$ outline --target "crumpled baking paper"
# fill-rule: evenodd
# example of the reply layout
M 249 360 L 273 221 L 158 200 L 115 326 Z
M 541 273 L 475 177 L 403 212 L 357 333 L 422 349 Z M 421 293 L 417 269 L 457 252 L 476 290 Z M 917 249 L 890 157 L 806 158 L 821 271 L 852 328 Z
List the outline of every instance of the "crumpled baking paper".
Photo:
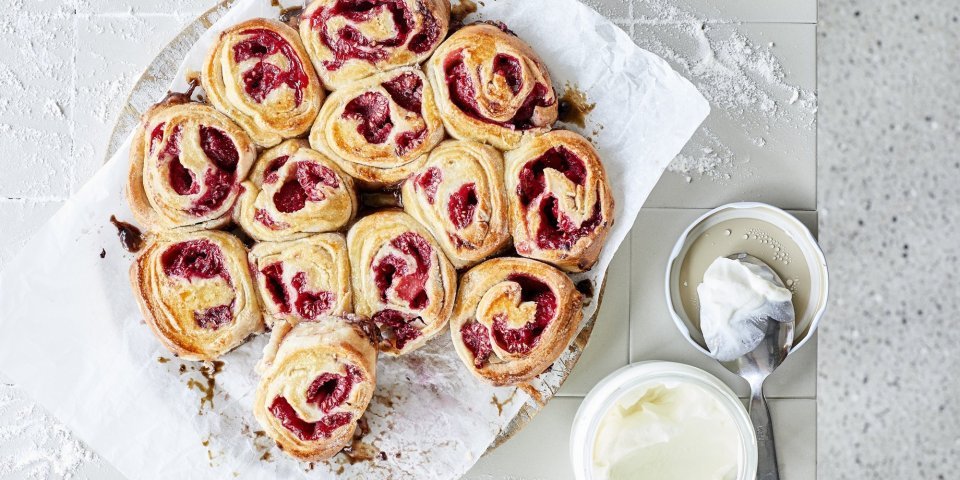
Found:
M 264 335 L 225 356 L 223 365 L 201 365 L 177 360 L 160 346 L 141 319 L 127 278 L 132 256 L 121 248 L 108 218 L 131 219 L 122 188 L 128 167 L 129 139 L 115 155 L 36 235 L 0 277 L 0 369 L 123 474 L 136 479 L 242 478 L 246 479 L 347 478 L 456 478 L 466 473 L 530 397 L 522 391 L 480 385 L 459 362 L 448 335 L 442 335 L 419 352 L 401 359 L 381 358 L 378 368 L 378 391 L 366 416 L 369 430 L 345 453 L 326 463 L 306 464 L 288 459 L 262 434 L 250 410 L 257 379 L 253 371 L 266 340 Z M 595 106 L 584 129 L 577 129 L 593 140 L 603 159 L 616 201 L 616 219 L 599 263 L 591 272 L 574 276 L 601 285 L 607 267 L 667 164 L 680 150 L 710 111 L 707 103 L 695 88 L 656 56 L 637 47 L 621 29 L 576 0 L 487 0 L 471 19 L 503 21 L 542 56 L 561 95 L 566 85 L 576 86 Z M 170 89 L 184 91 L 186 72 L 199 71 L 204 56 L 218 33 L 230 25 L 252 17 L 277 17 L 279 10 L 270 0 L 238 0 L 191 49 Z M 534 388 L 548 399 L 565 377 L 555 369 L 538 378 Z M 598 301 L 584 307 L 584 319 L 594 315 Z

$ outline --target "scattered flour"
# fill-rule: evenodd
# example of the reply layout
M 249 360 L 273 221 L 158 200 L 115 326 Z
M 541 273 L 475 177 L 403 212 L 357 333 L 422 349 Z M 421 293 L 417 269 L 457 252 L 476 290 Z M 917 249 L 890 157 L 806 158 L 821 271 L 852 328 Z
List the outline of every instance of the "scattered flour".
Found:
M 789 83 L 783 66 L 774 53 L 775 42 L 756 43 L 743 33 L 744 25 L 727 23 L 695 14 L 669 0 L 643 0 L 638 3 L 646 13 L 640 18 L 631 20 L 633 37 L 640 45 L 667 59 L 692 81 L 711 104 L 714 112 L 726 125 L 733 128 L 756 149 L 777 148 L 768 144 L 767 136 L 772 129 L 785 128 L 811 130 L 815 128 L 817 105 L 815 93 Z M 722 182 L 751 174 L 749 166 L 750 158 L 742 155 L 742 159 L 723 143 L 719 134 L 705 125 L 667 169 L 686 177 L 688 182 L 700 177 Z M 651 25 L 657 25 L 656 35 L 645 35 Z

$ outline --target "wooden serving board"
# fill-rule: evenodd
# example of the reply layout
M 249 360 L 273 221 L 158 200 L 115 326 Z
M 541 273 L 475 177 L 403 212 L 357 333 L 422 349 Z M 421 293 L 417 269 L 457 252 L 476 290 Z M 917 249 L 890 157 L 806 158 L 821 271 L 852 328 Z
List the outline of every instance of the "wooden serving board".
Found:
M 218 20 L 237 0 L 224 0 L 191 22 L 168 44 L 160 51 L 134 85 L 119 114 L 110 137 L 104 162 L 112 157 L 136 126 L 143 112 L 166 95 L 180 64 L 188 51 L 204 32 Z M 530 422 L 552 398 L 573 369 L 587 344 L 596 321 L 606 284 L 605 275 L 604 282 L 596 291 L 595 297 L 588 300 L 598 302 L 596 313 L 581 324 L 581 330 L 567 350 L 552 367 L 551 374 L 559 377 L 559 382 L 551 382 L 554 388 L 539 382 L 521 385 L 521 389 L 529 394 L 529 398 L 516 415 L 501 431 L 488 448 L 488 453 L 508 440 Z

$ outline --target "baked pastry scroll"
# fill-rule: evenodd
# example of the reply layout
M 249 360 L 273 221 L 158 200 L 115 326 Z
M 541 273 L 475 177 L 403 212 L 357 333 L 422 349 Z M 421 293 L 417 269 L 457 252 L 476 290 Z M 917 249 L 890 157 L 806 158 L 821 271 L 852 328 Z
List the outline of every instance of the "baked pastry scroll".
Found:
M 285 139 L 299 136 L 307 132 L 317 116 L 325 95 L 296 31 L 283 23 L 266 19 L 251 19 L 224 30 L 209 52 L 202 71 L 201 81 L 210 103 L 241 125 L 260 146 L 271 147 Z
M 499 151 L 489 146 L 471 141 L 452 140 L 444 142 L 431 152 L 427 162 L 402 185 L 402 198 L 404 210 L 429 229 L 455 267 L 462 268 L 473 265 L 501 251 L 510 245 L 508 209 L 503 176 L 503 158 Z
M 444 130 L 431 88 L 424 75 L 418 68 L 406 67 L 373 76 L 354 83 L 331 94 L 321 111 L 310 133 L 311 146 L 336 161 L 346 172 L 370 186 L 383 186 L 400 182 L 422 163 L 424 156 L 444 138 Z
M 234 212 L 234 218 L 247 234 L 259 241 L 282 241 L 306 237 L 312 234 L 339 230 L 347 224 L 357 212 L 358 204 L 353 179 L 326 157 L 308 148 L 304 140 L 294 139 L 285 142 L 261 154 L 247 182 L 242 183 L 243 189 Z
M 530 46 L 504 28 L 489 24 L 475 24 L 460 29 L 443 42 L 426 65 L 426 71 L 437 97 L 437 102 L 447 131 L 457 139 L 474 140 L 490 144 L 503 150 L 515 148 L 523 138 L 547 132 L 558 117 L 558 103 L 549 74 L 544 64 Z
M 393 355 L 408 353 L 424 345 L 446 326 L 453 308 L 456 291 L 456 271 L 428 231 L 407 214 L 396 211 L 384 211 L 372 214 L 358 221 L 350 230 L 347 237 L 353 282 L 355 310 L 357 314 L 369 317 L 376 323 L 382 334 L 381 351 Z
M 462 276 L 456 305 L 450 327 L 453 343 L 462 361 L 477 378 L 496 386 L 513 385 L 530 380 L 544 371 L 558 359 L 570 342 L 582 318 L 582 297 L 568 277 L 553 267 L 533 260 L 514 258 L 499 258 L 485 262 L 470 270 Z
M 349 260 L 344 236 L 336 233 L 316 235 L 299 240 L 284 242 L 260 242 L 252 248 L 250 254 L 250 265 L 254 274 L 266 315 L 267 324 L 272 327 L 278 321 L 285 321 L 294 324 L 315 319 L 322 315 L 341 315 L 353 311 Z
M 263 325 L 257 293 L 250 275 L 246 249 L 240 240 L 229 234 L 217 231 L 189 233 L 163 233 L 148 244 L 137 257 L 130 270 L 131 283 L 146 323 L 165 347 L 182 359 L 202 361 L 213 360 L 241 344 L 252 334 L 262 331 Z
M 344 317 L 326 316 L 294 326 L 281 321 L 273 332 L 261 365 L 261 376 L 254 402 L 254 414 L 267 435 L 288 455 L 301 461 L 319 461 L 329 459 L 350 443 L 358 421 L 364 413 L 372 397 L 376 383 L 377 348 L 374 329 L 369 320 L 350 315 Z
M 538 137 L 530 138 L 515 150 L 505 153 L 507 190 L 510 203 L 510 215 L 516 250 L 520 255 L 548 262 L 568 272 L 581 272 L 589 269 L 596 263 L 614 220 L 614 202 L 605 171 L 597 152 L 588 140 L 573 132 L 558 130 Z
M 221 227 L 230 221 L 229 214 L 240 191 L 239 183 L 245 179 L 256 157 L 256 146 L 245 132 L 228 118 L 209 106 L 175 98 L 151 107 L 144 115 L 134 135 L 130 149 L 130 167 L 126 189 L 127 196 L 132 212 L 139 223 L 148 230 L 182 229 L 189 230 Z
M 303 12 L 300 23 L 300 35 L 322 81 L 329 90 L 337 90 L 365 77 L 399 67 L 417 64 L 427 59 L 447 34 L 450 20 L 450 4 L 448 0 L 315 0 Z

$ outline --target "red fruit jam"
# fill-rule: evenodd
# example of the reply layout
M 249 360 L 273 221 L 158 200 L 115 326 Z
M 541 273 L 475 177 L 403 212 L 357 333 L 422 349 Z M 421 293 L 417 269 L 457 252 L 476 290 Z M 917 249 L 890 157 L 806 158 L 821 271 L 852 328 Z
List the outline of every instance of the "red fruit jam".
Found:
M 162 254 L 160 260 L 166 276 L 190 280 L 197 279 L 209 279 L 220 277 L 229 282 L 230 276 L 225 266 L 221 250 L 218 246 L 206 239 L 200 239 L 178 243 L 171 246 Z
M 294 178 L 287 181 L 274 195 L 273 200 L 277 209 L 283 213 L 290 213 L 298 211 L 304 208 L 307 201 L 318 202 L 326 199 L 326 195 L 320 188 L 321 184 L 335 189 L 340 186 L 339 179 L 333 170 L 325 166 L 311 162 L 295 162 L 294 167 Z
M 309 20 L 311 28 L 318 31 L 319 38 L 332 52 L 334 59 L 323 62 L 328 71 L 338 70 L 345 61 L 356 59 L 371 63 L 382 61 L 390 55 L 392 49 L 404 45 L 413 32 L 407 48 L 418 54 L 430 51 L 437 43 L 441 34 L 439 23 L 427 10 L 422 0 L 418 0 L 417 13 L 411 12 L 404 0 L 341 0 L 330 6 L 318 9 Z M 376 40 L 367 37 L 352 25 L 370 21 L 386 11 L 394 23 L 395 35 L 389 38 Z M 414 33 L 416 22 L 416 15 L 421 15 L 422 23 L 420 30 Z M 338 23 L 344 25 L 338 30 L 332 30 L 331 26 Z M 337 17 L 342 17 L 346 22 L 332 21 Z
M 283 268 L 282 263 L 278 262 L 269 265 L 261 269 L 261 273 L 264 277 L 267 290 L 273 303 L 278 306 L 281 313 L 290 313 L 289 298 L 283 278 Z
M 442 171 L 436 167 L 431 167 L 416 177 L 416 185 L 424 194 L 427 200 L 431 205 L 434 204 L 437 190 L 443 178 Z
M 381 144 L 386 141 L 393 127 L 392 121 L 390 117 L 390 108 L 389 101 L 382 93 L 367 92 L 350 101 L 345 108 L 341 118 L 357 120 L 360 122 L 357 127 L 357 131 L 371 144 Z
M 403 349 L 409 341 L 413 340 L 421 336 L 421 330 L 412 324 L 421 317 L 414 317 L 406 315 L 398 311 L 390 309 L 385 309 L 373 315 L 372 320 L 382 329 L 387 330 L 393 333 L 393 342 L 396 348 Z
M 305 272 L 298 272 L 292 279 L 292 285 L 297 294 L 294 306 L 297 312 L 302 318 L 309 319 L 313 319 L 330 310 L 336 300 L 336 295 L 330 292 L 322 291 L 311 291 L 307 289 Z
M 535 318 L 519 329 L 508 328 L 507 319 L 502 316 L 494 319 L 493 326 L 493 336 L 499 347 L 511 353 L 517 353 L 526 354 L 535 347 L 540 337 L 556 313 L 557 299 L 550 287 L 538 279 L 524 274 L 512 274 L 507 279 L 520 285 L 521 289 L 521 302 L 534 302 L 536 306 Z
M 463 185 L 457 192 L 450 196 L 448 204 L 448 214 L 451 221 L 458 230 L 462 229 L 473 223 L 476 208 L 478 204 L 478 197 L 477 199 L 475 184 L 471 183 Z
M 301 441 L 316 441 L 322 437 L 329 438 L 335 430 L 349 423 L 353 416 L 346 412 L 340 412 L 325 416 L 319 422 L 308 422 L 300 418 L 288 401 L 283 397 L 277 396 L 270 406 L 269 411 L 280 421 L 282 425 L 297 436 Z
M 407 110 L 419 114 L 422 109 L 423 81 L 419 76 L 411 72 L 407 72 L 396 77 L 382 84 L 383 88 L 386 90 L 396 104 Z
M 482 368 L 484 363 L 488 360 L 492 352 L 492 348 L 489 337 L 489 331 L 486 326 L 478 322 L 471 322 L 461 326 L 461 336 L 464 344 L 474 357 L 474 364 L 477 369 Z
M 239 63 L 252 58 L 260 59 L 257 63 L 243 73 L 244 88 L 247 94 L 257 103 L 261 103 L 272 91 L 285 85 L 293 90 L 295 94 L 295 102 L 298 107 L 302 103 L 303 89 L 309 85 L 309 79 L 298 56 L 292 46 L 276 32 L 266 29 L 249 29 L 239 33 L 250 36 L 235 45 L 233 50 L 235 62 Z M 289 68 L 285 71 L 273 64 L 265 61 L 269 57 L 276 54 L 285 56 L 289 64 Z
M 596 202 L 591 216 L 577 226 L 571 219 L 560 211 L 556 197 L 550 196 L 542 200 L 540 205 L 541 223 L 537 231 L 536 242 L 539 247 L 545 249 L 553 249 L 568 250 L 574 246 L 578 240 L 590 234 L 598 227 L 602 219 L 600 201 Z
M 256 209 L 254 215 L 254 220 L 274 231 L 289 227 L 288 223 L 276 221 L 265 209 Z
M 583 185 L 586 177 L 586 168 L 584 163 L 581 159 L 564 147 L 560 146 L 552 148 L 539 157 L 528 162 L 522 169 L 519 175 L 519 183 L 516 191 L 523 206 L 529 205 L 544 192 L 545 185 L 544 170 L 552 169 L 565 175 L 569 180 L 577 185 Z
M 188 210 L 189 213 L 198 216 L 204 215 L 221 207 L 229 196 L 236 188 L 235 181 L 235 173 L 223 171 L 213 168 L 208 169 L 204 177 L 204 182 L 205 192 L 193 204 Z
M 289 160 L 289 156 L 284 155 L 276 158 L 270 161 L 267 166 L 264 173 L 264 183 L 269 184 L 275 183 L 278 179 L 279 171 L 287 162 Z
M 229 304 L 221 305 L 205 310 L 194 312 L 194 318 L 197 325 L 201 328 L 211 330 L 217 330 L 222 327 L 229 324 L 233 321 L 233 311 L 234 301 Z
M 372 267 L 376 286 L 380 292 L 382 302 L 387 300 L 387 290 L 392 288 L 399 298 L 407 302 L 410 309 L 421 310 L 427 307 L 429 300 L 425 287 L 432 261 L 431 256 L 432 248 L 424 238 L 413 232 L 407 232 L 392 240 L 391 245 L 404 254 L 414 258 L 414 265 L 407 264 L 406 259 L 392 254 L 381 259 L 379 263 Z
M 479 110 L 479 105 L 476 98 L 477 92 L 470 75 L 469 69 L 463 61 L 463 51 L 453 53 L 447 57 L 444 67 L 445 77 L 449 90 L 451 100 L 462 112 L 471 117 L 484 122 L 516 130 L 526 130 L 540 126 L 533 124 L 533 115 L 536 107 L 547 107 L 553 105 L 556 100 L 551 96 L 548 87 L 538 82 L 514 115 L 512 119 L 506 122 L 498 122 L 484 117 Z M 510 66 L 510 62 L 506 61 L 503 65 L 494 65 L 495 72 L 505 77 L 512 93 L 517 94 L 522 86 L 522 80 L 518 78 L 512 78 L 516 71 Z
M 239 155 L 236 147 L 233 142 L 224 132 L 212 127 L 202 126 L 199 128 L 201 147 L 208 158 L 222 171 L 232 173 L 236 171 L 239 159 Z
M 325 414 L 346 402 L 355 383 L 363 379 L 362 371 L 352 365 L 346 365 L 346 374 L 325 373 L 317 377 L 311 384 L 306 393 L 307 403 L 316 404 Z
M 493 72 L 503 77 L 511 91 L 515 95 L 519 93 L 523 85 L 522 68 L 519 60 L 515 57 L 503 54 L 499 54 L 494 57 Z

